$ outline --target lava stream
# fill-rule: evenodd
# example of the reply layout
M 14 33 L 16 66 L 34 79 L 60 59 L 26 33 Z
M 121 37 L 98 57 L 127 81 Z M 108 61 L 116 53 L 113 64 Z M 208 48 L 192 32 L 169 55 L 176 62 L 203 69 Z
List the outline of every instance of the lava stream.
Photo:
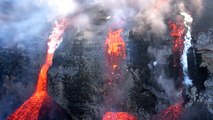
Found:
M 137 120 L 136 117 L 126 112 L 107 112 L 103 117 L 103 119 L 101 120 Z
M 175 69 L 177 72 L 178 78 L 182 80 L 181 81 L 177 81 L 178 85 L 178 87 L 182 87 L 183 72 L 181 64 L 181 57 L 183 53 L 184 45 L 184 40 L 185 28 L 183 22 L 182 20 L 181 22 L 182 17 L 178 15 L 177 20 L 175 23 L 171 23 L 169 27 L 171 27 L 169 28 L 171 29 L 170 36 L 173 37 L 173 45 L 172 49 L 173 53 L 173 65 Z
M 115 68 L 119 66 L 119 61 L 120 63 L 121 59 L 125 59 L 126 55 L 126 46 L 124 41 L 121 36 L 121 32 L 124 30 L 120 29 L 115 31 L 111 31 L 108 33 L 108 37 L 105 42 L 105 47 L 107 48 L 105 48 L 107 53 L 107 57 L 105 57 L 109 60 L 107 61 L 108 63 L 108 67 L 110 67 L 114 70 Z
M 173 105 L 172 105 L 158 114 L 152 119 L 154 120 L 179 120 L 182 114 L 184 108 L 183 107 L 182 103 L 180 102 L 177 103 Z
M 183 38 L 185 31 L 185 29 L 183 25 L 181 24 L 174 23 L 170 24 L 170 27 L 172 31 L 171 31 L 170 35 L 174 38 L 173 51 L 175 53 L 182 54 L 183 48 L 183 43 L 184 39 L 183 41 L 184 38 Z
M 110 30 L 108 34 L 108 36 L 105 42 L 105 49 L 106 59 L 107 75 L 107 79 L 106 84 L 107 84 L 106 88 L 104 88 L 106 92 L 105 93 L 105 103 L 109 109 L 112 109 L 113 105 L 119 102 L 121 103 L 119 98 L 116 95 L 112 94 L 118 92 L 114 90 L 116 86 L 120 86 L 121 83 L 118 82 L 121 81 L 122 77 L 122 73 L 120 69 L 121 60 L 126 58 L 126 46 L 124 41 L 122 37 L 121 36 L 122 29 L 119 29 L 115 31 Z
M 125 99 L 122 99 L 123 94 L 119 94 L 116 89 L 119 87 L 122 87 L 123 85 L 124 80 L 122 71 L 120 65 L 121 67 L 122 59 L 123 61 L 126 57 L 126 45 L 122 37 L 121 38 L 122 29 L 119 29 L 115 31 L 110 30 L 108 34 L 108 36 L 105 42 L 105 46 L 107 70 L 107 75 L 108 79 L 107 84 L 105 90 L 106 91 L 104 95 L 105 100 L 106 110 L 109 110 L 109 112 L 107 112 L 104 115 L 102 120 L 136 120 L 136 117 L 126 112 L 110 112 L 112 109 L 116 109 L 116 111 L 121 110 L 122 110 L 122 108 L 125 104 Z
M 170 24 L 170 29 L 172 30 L 170 34 L 174 39 L 173 49 L 173 53 L 174 59 L 173 58 L 174 67 L 175 67 L 178 69 L 180 69 L 181 66 L 181 70 L 179 70 L 179 77 L 183 79 L 183 83 L 186 85 L 192 85 L 192 81 L 189 77 L 188 72 L 188 61 L 187 54 L 190 47 L 192 46 L 191 41 L 191 28 L 190 26 L 193 20 L 191 16 L 185 12 L 180 12 L 181 16 L 178 16 L 177 19 L 176 23 L 174 23 Z M 180 18 L 181 20 L 183 16 L 183 21 L 180 21 Z
M 44 63 L 41 68 L 38 76 L 38 80 L 36 90 L 34 94 L 17 109 L 13 114 L 8 117 L 8 120 L 38 120 L 39 116 L 39 113 L 42 106 L 45 102 L 46 101 L 50 100 L 52 98 L 48 95 L 47 90 L 47 75 L 49 68 L 50 66 L 51 68 L 53 56 L 56 49 L 60 43 L 61 41 L 61 37 L 65 29 L 68 24 L 68 21 L 65 19 L 63 19 L 58 22 L 56 22 L 52 33 L 49 37 L 48 42 L 48 46 L 46 58 Z

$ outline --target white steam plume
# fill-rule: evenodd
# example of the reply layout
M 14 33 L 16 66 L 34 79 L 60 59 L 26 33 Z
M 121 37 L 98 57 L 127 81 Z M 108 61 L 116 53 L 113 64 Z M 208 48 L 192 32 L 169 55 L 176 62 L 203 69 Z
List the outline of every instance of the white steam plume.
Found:
M 184 6 L 181 4 L 180 8 L 181 10 L 180 14 L 184 17 L 184 23 L 186 30 L 186 34 L 184 38 L 185 42 L 184 40 L 184 46 L 183 53 L 181 57 L 181 60 L 182 66 L 184 77 L 184 84 L 187 85 L 191 85 L 193 84 L 191 79 L 190 78 L 188 74 L 188 61 L 187 54 L 190 47 L 192 46 L 191 41 L 192 40 L 191 35 L 191 25 L 193 21 L 193 18 L 188 13 L 184 11 Z

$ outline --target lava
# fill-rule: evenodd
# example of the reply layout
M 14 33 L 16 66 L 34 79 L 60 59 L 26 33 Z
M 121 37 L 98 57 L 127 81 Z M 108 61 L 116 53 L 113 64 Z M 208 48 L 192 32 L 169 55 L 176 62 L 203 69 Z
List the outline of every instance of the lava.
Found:
M 170 26 L 171 31 L 170 36 L 174 37 L 173 38 L 173 52 L 175 53 L 182 54 L 183 50 L 184 44 L 183 45 L 184 39 L 185 29 L 183 24 L 171 23 Z
M 180 71 L 182 72 L 181 74 L 183 74 L 184 84 L 187 85 L 192 85 L 192 81 L 189 77 L 188 72 L 188 61 L 187 54 L 190 47 L 192 46 L 191 41 L 192 40 L 191 35 L 191 24 L 193 20 L 193 18 L 187 13 L 182 11 L 180 14 L 182 16 L 178 16 L 176 22 L 177 23 L 171 23 L 170 26 L 171 31 L 170 35 L 172 36 L 174 40 L 173 48 L 174 60 L 173 58 L 174 66 L 174 67 L 178 68 L 182 67 L 182 70 L 178 70 L 180 75 Z M 181 20 L 182 19 L 184 20 Z M 180 64 L 181 62 L 181 65 Z
M 179 120 L 182 114 L 183 110 L 183 106 L 181 102 L 179 102 L 175 104 L 170 106 L 166 109 L 161 112 L 152 119 L 154 120 Z
M 121 36 L 122 29 L 119 29 L 115 31 L 110 30 L 108 34 L 108 36 L 105 42 L 105 52 L 106 58 L 107 76 L 107 81 L 106 81 L 108 86 L 104 86 L 107 88 L 105 88 L 106 92 L 105 93 L 106 101 L 105 101 L 109 108 L 110 107 L 114 106 L 111 104 L 117 103 L 118 101 L 120 102 L 115 95 L 112 94 L 116 92 L 115 90 L 114 92 L 115 86 L 120 86 L 119 80 L 120 82 L 123 78 L 122 77 L 122 73 L 120 69 L 120 65 L 122 60 L 125 59 L 126 55 L 126 46 L 124 41 L 122 37 Z
M 126 112 L 106 112 L 108 113 L 104 113 L 106 114 L 104 115 L 102 120 L 137 120 L 136 117 Z
M 105 47 L 107 48 L 105 48 L 107 52 L 108 65 L 109 65 L 114 69 L 119 66 L 119 62 L 121 59 L 125 59 L 126 55 L 126 45 L 124 41 L 121 36 L 121 32 L 124 30 L 121 29 L 119 29 L 115 31 L 111 31 L 108 33 L 108 37 L 105 42 Z
M 105 87 L 105 91 L 104 96 L 105 100 L 106 110 L 113 111 L 115 111 L 112 109 L 116 109 L 116 111 L 122 110 L 122 109 L 125 104 L 125 99 L 122 98 L 123 94 L 117 93 L 117 91 L 116 89 L 123 86 L 123 75 L 120 65 L 121 67 L 122 59 L 123 61 L 126 57 L 126 45 L 122 37 L 121 38 L 122 29 L 119 29 L 115 31 L 110 30 L 108 34 L 108 36 L 105 42 L 105 52 L 106 56 L 107 72 L 107 80 L 108 78 L 107 84 Z M 136 117 L 126 112 L 106 112 L 104 116 L 103 115 L 103 120 L 136 120 Z
M 181 62 L 181 57 L 183 53 L 184 46 L 184 42 L 185 28 L 183 22 L 183 21 L 176 19 L 178 20 L 174 23 L 171 23 L 169 26 L 171 30 L 170 35 L 173 39 L 173 45 L 172 49 L 173 53 L 173 63 L 172 63 L 174 67 L 174 69 L 177 73 L 177 76 L 179 80 L 176 82 L 178 86 L 178 87 L 182 87 L 183 72 Z M 180 16 L 177 17 L 180 19 L 182 19 L 182 17 Z
M 38 80 L 36 90 L 34 94 L 17 109 L 13 114 L 8 117 L 8 120 L 38 120 L 39 118 L 39 113 L 42 106 L 45 102 L 46 101 L 48 101 L 52 98 L 48 95 L 47 90 L 47 74 L 50 67 L 51 67 L 54 53 L 59 44 L 60 44 L 62 35 L 65 29 L 68 24 L 68 21 L 65 19 L 63 19 L 58 22 L 56 22 L 52 33 L 49 37 L 48 42 L 48 46 L 46 58 L 44 63 L 41 68 L 38 76 Z

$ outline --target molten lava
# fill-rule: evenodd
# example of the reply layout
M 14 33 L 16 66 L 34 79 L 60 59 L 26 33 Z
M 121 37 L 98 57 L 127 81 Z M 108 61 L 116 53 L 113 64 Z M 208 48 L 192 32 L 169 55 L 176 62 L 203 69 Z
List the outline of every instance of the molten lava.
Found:
M 173 37 L 174 41 L 173 48 L 173 52 L 182 54 L 183 50 L 183 46 L 184 48 L 183 44 L 184 40 L 185 29 L 184 25 L 178 25 L 175 23 L 171 23 L 173 24 L 170 24 L 171 33 L 169 34 Z
M 152 119 L 154 120 L 179 120 L 182 114 L 183 110 L 183 105 L 182 104 L 178 102 L 178 103 L 175 104 L 169 107 L 161 112 Z
M 121 59 L 125 59 L 126 55 L 126 46 L 124 41 L 121 36 L 121 32 L 124 30 L 120 29 L 115 31 L 111 31 L 108 33 L 108 37 L 105 42 L 105 45 L 107 53 L 108 65 L 110 65 L 113 70 L 120 65 L 119 64 L 119 63 Z
M 124 95 L 116 92 L 118 92 L 116 89 L 123 86 L 123 80 L 124 80 L 122 71 L 120 65 L 121 67 L 122 60 L 126 58 L 126 45 L 124 41 L 121 36 L 122 29 L 119 29 L 115 31 L 109 31 L 108 36 L 105 42 L 106 61 L 107 67 L 107 80 L 108 78 L 107 84 L 104 89 L 105 93 L 104 92 L 104 97 L 106 108 L 104 109 L 111 111 L 114 109 L 118 110 L 116 111 L 122 110 L 122 109 L 126 102 L 124 101 L 126 100 L 121 97 L 122 96 Z M 103 115 L 103 120 L 136 120 L 136 117 L 126 112 L 106 112 L 104 116 Z
M 193 21 L 193 19 L 191 15 L 186 12 L 185 13 L 182 9 L 180 13 L 180 14 L 176 19 L 176 23 L 172 23 L 170 26 L 171 30 L 171 35 L 174 39 L 173 49 L 174 63 L 174 67 L 178 68 L 182 67 L 181 73 L 179 69 L 179 75 L 180 73 L 183 75 L 181 75 L 183 79 L 183 83 L 188 86 L 189 84 L 189 86 L 193 84 L 191 79 L 190 78 L 188 71 L 188 59 L 187 57 L 188 51 L 192 46 L 191 39 L 192 41 L 191 32 L 191 25 Z M 180 64 L 181 62 L 181 66 Z
M 170 31 L 170 36 L 173 37 L 173 49 L 172 47 L 173 53 L 173 65 L 176 71 L 178 76 L 177 77 L 182 80 L 176 81 L 179 83 L 177 84 L 179 87 L 182 86 L 183 73 L 181 63 L 181 57 L 183 53 L 184 45 L 184 40 L 185 28 L 183 22 L 181 21 L 182 22 L 171 23 L 170 25 L 171 33 Z
M 103 119 L 101 120 L 137 120 L 136 117 L 128 113 L 124 112 L 107 112 L 103 117 Z
M 117 87 L 122 83 L 118 83 L 123 79 L 122 77 L 122 73 L 120 69 L 120 65 L 122 60 L 125 59 L 126 55 L 126 46 L 124 41 L 122 37 L 121 36 L 122 29 L 119 29 L 115 31 L 110 30 L 108 34 L 108 36 L 105 42 L 105 52 L 106 58 L 107 76 L 107 82 L 106 80 L 107 86 L 104 87 L 105 91 L 104 93 L 105 95 L 105 102 L 111 111 L 113 105 L 118 103 L 119 101 L 121 105 L 122 101 L 121 103 L 118 97 L 112 94 L 117 92 L 115 91 L 114 91 L 117 85 Z
M 42 106 L 45 102 L 46 101 L 48 101 L 52 98 L 48 95 L 47 90 L 47 75 L 49 68 L 50 66 L 51 68 L 53 56 L 56 49 L 60 43 L 61 41 L 61 39 L 60 39 L 65 29 L 68 24 L 68 22 L 66 19 L 62 19 L 61 21 L 55 23 L 55 25 L 52 34 L 49 36 L 47 53 L 45 62 L 44 63 L 41 68 L 38 76 L 38 80 L 36 90 L 34 94 L 17 109 L 13 114 L 8 117 L 8 120 L 38 120 L 39 118 L 39 113 Z

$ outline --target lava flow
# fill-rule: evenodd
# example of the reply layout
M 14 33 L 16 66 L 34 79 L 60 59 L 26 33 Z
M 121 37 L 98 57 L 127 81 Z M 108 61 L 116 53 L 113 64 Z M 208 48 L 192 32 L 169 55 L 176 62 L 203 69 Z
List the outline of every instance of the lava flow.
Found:
M 34 94 L 17 109 L 13 114 L 8 117 L 8 120 L 38 120 L 39 118 L 39 113 L 41 108 L 44 103 L 51 100 L 51 97 L 48 95 L 47 90 L 47 74 L 50 67 L 51 67 L 52 63 L 53 56 L 56 49 L 62 40 L 61 37 L 65 29 L 68 24 L 68 21 L 65 19 L 63 19 L 58 22 L 56 22 L 52 33 L 49 37 L 48 42 L 48 46 L 46 58 L 44 63 L 41 68 L 38 76 L 38 80 L 36 90 Z
M 124 112 L 108 112 L 104 115 L 103 120 L 136 120 L 136 117 L 128 113 Z
M 105 51 L 106 59 L 107 75 L 107 79 L 106 83 L 107 85 L 105 89 L 105 104 L 107 104 L 108 109 L 112 109 L 114 103 L 120 102 L 120 98 L 117 98 L 117 95 L 112 94 L 117 92 L 116 91 L 115 89 L 117 85 L 118 88 L 122 82 L 122 74 L 120 69 L 120 65 L 122 60 L 125 59 L 125 54 L 126 48 L 125 43 L 122 38 L 121 35 L 122 29 L 121 29 L 114 31 L 110 31 L 108 34 L 108 36 L 105 42 Z
M 178 22 L 176 23 L 171 23 L 170 26 L 171 32 L 170 34 L 173 38 L 173 57 L 174 55 L 173 63 L 175 67 L 181 67 L 180 64 L 180 59 L 183 52 L 184 45 L 183 41 L 184 43 L 184 39 L 185 29 L 183 23 L 178 23 Z
M 104 89 L 105 90 L 104 94 L 104 98 L 105 102 L 106 110 L 111 111 L 118 111 L 122 110 L 122 109 L 125 104 L 125 99 L 121 97 L 124 95 L 120 93 L 117 93 L 118 89 L 117 91 L 118 88 L 122 88 L 124 80 L 122 71 L 120 65 L 121 67 L 122 59 L 123 61 L 126 57 L 126 45 L 122 37 L 121 38 L 122 29 L 119 29 L 115 31 L 110 30 L 110 31 L 108 34 L 108 36 L 105 42 L 105 46 L 107 70 L 107 80 L 108 78 L 107 84 Z M 136 120 L 136 118 L 132 115 L 126 112 L 106 112 L 102 120 Z
M 181 116 L 183 111 L 183 107 L 181 103 L 182 102 L 179 102 L 177 103 L 173 105 L 172 105 L 166 109 L 161 112 L 152 119 L 154 120 L 179 120 Z
M 119 63 L 121 59 L 125 59 L 126 55 L 126 50 L 125 46 L 126 47 L 125 43 L 122 38 L 121 35 L 122 29 L 119 29 L 119 30 L 112 32 L 114 31 L 110 31 L 108 34 L 108 37 L 105 42 L 105 45 L 107 53 L 106 53 L 108 61 L 108 67 L 112 68 L 113 70 L 120 65 L 119 64 Z
M 173 59 L 173 63 L 175 68 L 179 69 L 178 72 L 179 76 L 183 76 L 180 78 L 184 79 L 184 84 L 187 85 L 192 85 L 192 81 L 189 77 L 188 72 L 188 63 L 187 54 L 190 47 L 192 46 L 191 41 L 192 40 L 191 35 L 191 28 L 190 26 L 193 20 L 193 19 L 189 14 L 185 12 L 180 12 L 181 16 L 178 16 L 177 19 L 176 23 L 175 23 L 170 24 L 171 31 L 170 35 L 174 38 L 173 50 L 173 54 L 174 58 Z M 183 68 L 180 70 L 181 66 Z M 183 22 L 182 20 L 183 18 Z

